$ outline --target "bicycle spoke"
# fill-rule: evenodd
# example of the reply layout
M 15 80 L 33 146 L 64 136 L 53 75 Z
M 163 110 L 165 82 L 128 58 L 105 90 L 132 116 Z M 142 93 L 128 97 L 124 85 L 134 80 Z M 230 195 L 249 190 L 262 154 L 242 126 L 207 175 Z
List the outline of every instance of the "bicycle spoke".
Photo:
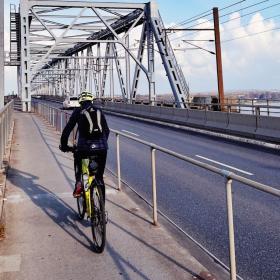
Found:
M 96 247 L 97 252 L 101 253 L 104 249 L 105 243 L 106 233 L 105 214 L 104 203 L 100 186 L 95 186 L 93 190 L 92 198 L 92 202 L 93 216 L 91 217 L 92 231 L 93 238 L 95 247 Z

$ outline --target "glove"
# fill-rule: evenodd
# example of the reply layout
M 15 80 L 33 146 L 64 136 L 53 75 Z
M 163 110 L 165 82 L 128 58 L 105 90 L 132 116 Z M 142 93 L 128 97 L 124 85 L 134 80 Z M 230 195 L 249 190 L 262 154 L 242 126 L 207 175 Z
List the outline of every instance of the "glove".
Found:
M 69 147 L 67 146 L 65 146 L 59 145 L 59 149 L 63 152 L 68 152 L 69 151 Z

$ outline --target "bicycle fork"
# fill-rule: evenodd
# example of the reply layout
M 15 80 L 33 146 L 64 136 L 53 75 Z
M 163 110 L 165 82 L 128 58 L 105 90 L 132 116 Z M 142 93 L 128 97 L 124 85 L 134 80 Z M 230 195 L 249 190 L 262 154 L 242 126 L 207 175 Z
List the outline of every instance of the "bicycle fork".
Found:
M 85 196 L 86 204 L 87 214 L 88 218 L 90 218 L 92 214 L 92 209 L 90 193 L 90 188 L 87 188 L 85 191 Z

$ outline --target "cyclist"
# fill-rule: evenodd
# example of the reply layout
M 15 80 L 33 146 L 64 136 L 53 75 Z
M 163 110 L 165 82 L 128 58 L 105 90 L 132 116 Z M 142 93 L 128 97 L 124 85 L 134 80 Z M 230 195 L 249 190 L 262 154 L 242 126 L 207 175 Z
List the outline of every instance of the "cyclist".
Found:
M 89 92 L 84 91 L 78 96 L 78 100 L 81 106 L 74 110 L 62 133 L 59 147 L 62 152 L 67 152 L 72 149 L 68 146 L 68 139 L 71 132 L 77 124 L 78 126 L 78 134 L 77 149 L 74 153 L 74 163 L 75 177 L 76 181 L 73 196 L 77 198 L 81 195 L 82 189 L 82 184 L 81 180 L 82 172 L 82 159 L 87 158 L 91 156 L 95 156 L 95 160 L 98 165 L 98 168 L 95 177 L 97 181 L 102 187 L 104 202 L 105 200 L 105 186 L 103 178 L 106 162 L 108 145 L 107 141 L 109 136 L 109 129 L 104 115 L 100 109 L 95 107 L 92 102 L 93 100 L 93 95 Z

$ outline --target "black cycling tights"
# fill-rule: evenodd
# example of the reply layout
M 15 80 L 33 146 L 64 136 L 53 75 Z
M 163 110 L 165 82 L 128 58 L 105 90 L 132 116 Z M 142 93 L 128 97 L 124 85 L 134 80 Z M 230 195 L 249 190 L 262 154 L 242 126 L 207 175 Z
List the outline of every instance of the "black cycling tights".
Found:
M 82 171 L 82 160 L 83 158 L 87 158 L 94 155 L 96 163 L 98 164 L 98 168 L 97 172 L 95 176 L 96 180 L 102 184 L 102 189 L 104 201 L 105 201 L 105 186 L 103 178 L 104 171 L 105 169 L 107 154 L 107 150 L 100 150 L 102 151 L 97 151 L 90 153 L 92 154 L 82 152 L 78 152 L 74 153 L 74 164 L 75 176 L 76 182 L 81 181 Z

